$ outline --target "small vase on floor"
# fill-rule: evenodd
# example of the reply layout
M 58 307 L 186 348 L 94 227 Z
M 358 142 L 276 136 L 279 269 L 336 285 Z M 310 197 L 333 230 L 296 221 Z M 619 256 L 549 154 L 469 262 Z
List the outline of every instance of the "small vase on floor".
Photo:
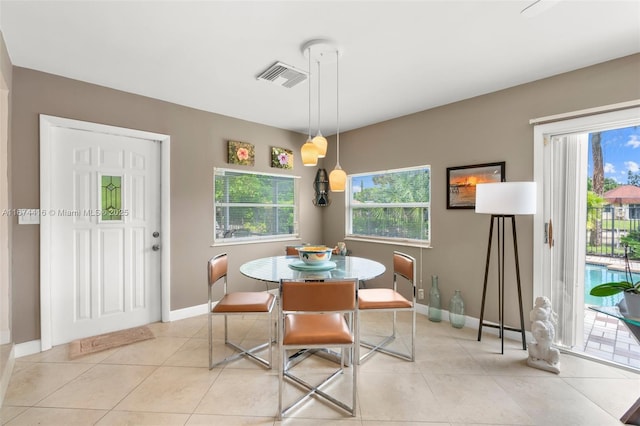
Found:
M 432 275 L 432 285 L 429 294 L 429 300 L 428 317 L 430 321 L 437 322 L 441 322 L 441 309 L 440 294 L 438 286 L 438 279 L 437 275 Z
M 449 306 L 449 316 L 450 324 L 455 328 L 463 328 L 465 324 L 464 303 L 460 290 L 455 290 L 455 295 L 451 298 Z

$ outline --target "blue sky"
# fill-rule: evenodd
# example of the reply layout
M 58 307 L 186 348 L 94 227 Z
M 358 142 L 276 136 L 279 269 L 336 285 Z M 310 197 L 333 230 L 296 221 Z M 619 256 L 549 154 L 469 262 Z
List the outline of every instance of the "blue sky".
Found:
M 612 130 L 601 132 L 601 140 L 603 155 L 605 178 L 611 178 L 621 184 L 627 184 L 628 171 L 635 173 L 640 172 L 640 126 Z M 593 168 L 591 152 L 591 142 L 592 134 L 589 134 L 588 173 L 589 177 L 593 175 Z

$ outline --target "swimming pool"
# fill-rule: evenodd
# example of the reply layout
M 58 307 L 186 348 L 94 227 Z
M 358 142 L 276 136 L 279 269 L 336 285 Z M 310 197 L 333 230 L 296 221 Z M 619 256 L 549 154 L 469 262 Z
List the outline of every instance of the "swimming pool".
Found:
M 589 294 L 590 290 L 594 287 L 605 282 L 620 281 L 624 279 L 624 272 L 620 271 L 607 269 L 607 266 L 592 264 L 585 264 L 585 293 L 584 297 L 586 305 L 605 306 L 615 306 L 623 297 L 622 293 L 607 297 L 596 297 Z M 632 273 L 633 282 L 640 280 L 640 273 Z

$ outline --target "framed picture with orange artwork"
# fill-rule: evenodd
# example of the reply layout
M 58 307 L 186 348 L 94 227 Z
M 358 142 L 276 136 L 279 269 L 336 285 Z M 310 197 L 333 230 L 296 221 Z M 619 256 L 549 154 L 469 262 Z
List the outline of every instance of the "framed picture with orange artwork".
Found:
M 497 162 L 495 163 L 489 163 L 447 168 L 447 209 L 475 209 L 475 204 L 476 184 L 481 183 L 501 182 L 505 181 L 505 162 Z

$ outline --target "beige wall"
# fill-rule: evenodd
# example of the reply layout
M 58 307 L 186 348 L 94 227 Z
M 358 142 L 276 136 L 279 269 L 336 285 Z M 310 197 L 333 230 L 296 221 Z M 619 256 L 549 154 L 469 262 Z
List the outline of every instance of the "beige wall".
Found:
M 354 254 L 381 260 L 388 266 L 392 249 L 401 249 L 425 261 L 419 267 L 426 289 L 432 273 L 439 275 L 445 307 L 455 288 L 461 289 L 470 315 L 478 317 L 488 230 L 488 218 L 469 210 L 446 210 L 445 176 L 446 167 L 506 160 L 506 180 L 531 180 L 533 175 L 532 127 L 527 122 L 532 118 L 640 98 L 640 54 L 621 59 L 345 133 L 341 138 L 341 164 L 348 174 L 423 164 L 432 165 L 432 226 L 433 248 L 424 250 L 367 243 L 346 242 Z M 297 151 L 305 136 L 268 127 L 16 67 L 13 76 L 13 118 L 12 141 L 13 186 L 12 203 L 15 208 L 38 208 L 38 113 L 46 114 L 168 134 L 172 137 L 171 159 L 172 277 L 171 310 L 202 304 L 206 301 L 204 264 L 209 257 L 220 250 L 210 247 L 212 228 L 211 180 L 213 166 L 226 166 L 225 140 L 234 139 L 255 143 L 257 163 L 254 170 L 271 171 L 268 160 L 270 145 L 288 147 Z M 14 290 L 13 314 L 15 341 L 19 343 L 39 338 L 39 307 L 38 226 L 18 225 L 13 222 L 13 283 L 21 283 Z M 331 244 L 344 239 L 344 203 L 341 194 L 331 194 L 332 205 L 324 209 L 312 207 L 312 181 L 317 168 L 303 168 L 297 159 L 294 174 L 303 176 L 301 199 L 303 241 Z M 518 218 L 518 228 L 525 311 L 532 303 L 532 218 Z M 279 253 L 283 244 L 257 244 L 244 247 L 230 247 L 227 251 L 233 256 L 232 279 L 241 281 L 247 287 L 253 284 L 239 275 L 237 266 L 250 258 Z M 321 164 L 330 171 L 335 163 L 335 145 L 332 139 L 329 155 Z M 315 223 L 322 217 L 322 227 L 304 227 L 305 223 Z M 514 317 L 512 307 L 507 307 L 507 322 Z M 387 275 L 369 284 L 377 286 Z
M 347 245 L 357 254 L 371 257 L 389 264 L 390 254 L 393 249 L 403 250 L 423 261 L 422 276 L 424 287 L 428 292 L 432 273 L 438 275 L 443 305 L 447 306 L 455 289 L 461 289 L 468 314 L 479 318 L 489 225 L 489 218 L 469 210 L 446 210 L 446 167 L 502 161 L 506 161 L 506 180 L 533 180 L 533 130 L 529 119 L 636 99 L 640 99 L 640 53 L 598 65 L 381 123 L 346 133 L 341 136 L 340 164 L 349 174 L 424 164 L 432 165 L 432 248 L 425 250 L 347 241 Z M 517 224 L 525 317 L 532 306 L 532 232 L 533 222 L 531 217 L 518 217 Z M 342 205 L 334 201 L 324 218 L 324 238 L 329 241 L 341 240 L 345 223 Z M 518 325 L 516 294 L 506 291 L 506 322 Z M 497 308 L 488 305 L 486 312 L 490 319 L 497 320 Z M 329 171 L 335 163 L 335 152 L 325 162 Z M 513 269 L 513 257 L 507 257 L 507 265 Z M 497 278 L 490 277 L 492 288 L 497 286 Z M 515 282 L 507 282 L 507 289 L 515 289 Z M 508 269 L 506 279 L 516 275 Z
M 241 263 L 256 257 L 283 253 L 285 243 L 267 243 L 219 248 L 211 247 L 213 234 L 212 199 L 213 166 L 228 166 L 226 148 L 228 139 L 250 142 L 256 145 L 256 166 L 245 170 L 270 172 L 281 171 L 270 167 L 272 145 L 298 151 L 306 136 L 296 133 L 192 109 L 161 101 L 121 92 L 23 68 L 15 67 L 14 71 L 13 140 L 13 206 L 17 208 L 37 208 L 39 204 L 39 113 L 171 135 L 171 311 L 207 303 L 206 262 L 212 255 L 225 251 L 230 255 L 230 279 L 239 289 L 254 288 L 258 284 L 241 276 L 237 269 Z M 39 291 L 39 225 L 19 225 L 13 219 L 13 282 L 20 284 L 15 286 L 13 308 L 14 333 L 16 344 L 40 338 Z M 302 166 L 298 154 L 293 170 L 283 170 L 282 173 L 303 177 L 301 192 L 301 214 L 307 220 L 318 223 L 321 216 L 320 209 L 312 206 L 313 190 L 311 183 L 317 169 Z M 301 241 L 320 242 L 320 227 L 306 227 L 301 230 Z

